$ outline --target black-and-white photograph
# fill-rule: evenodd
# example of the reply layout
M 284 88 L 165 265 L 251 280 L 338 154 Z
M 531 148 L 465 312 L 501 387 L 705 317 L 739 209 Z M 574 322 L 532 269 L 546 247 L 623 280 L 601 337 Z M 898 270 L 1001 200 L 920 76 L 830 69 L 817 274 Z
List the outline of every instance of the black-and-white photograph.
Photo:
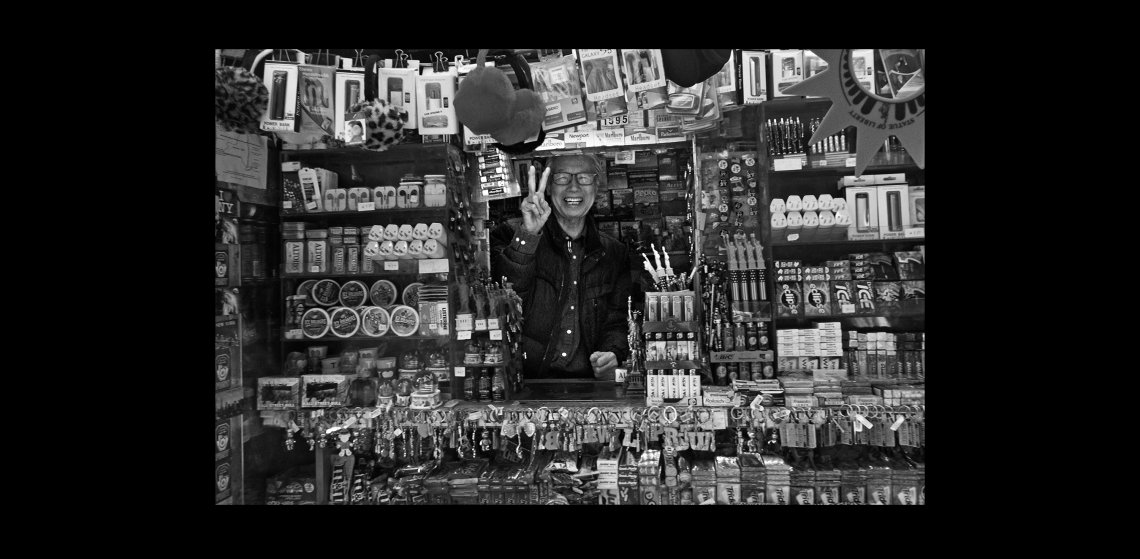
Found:
M 215 257 L 215 504 L 266 506 L 420 506 L 484 505 L 685 506 L 925 506 L 925 178 L 923 49 L 389 49 L 216 49 Z M 300 131 L 327 98 L 337 119 L 324 137 Z M 730 508 L 744 520 L 756 509 Z M 295 111 L 296 127 L 278 114 Z M 876 79 L 865 92 L 853 84 Z

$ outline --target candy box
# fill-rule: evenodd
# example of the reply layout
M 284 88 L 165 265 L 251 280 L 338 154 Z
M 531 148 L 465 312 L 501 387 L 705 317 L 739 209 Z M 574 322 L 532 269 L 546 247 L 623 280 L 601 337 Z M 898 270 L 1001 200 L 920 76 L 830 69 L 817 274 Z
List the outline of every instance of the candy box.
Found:
M 802 289 L 801 284 L 794 282 L 781 282 L 776 285 L 778 317 L 795 317 L 802 316 L 803 312 L 802 299 Z
M 275 410 L 296 408 L 300 399 L 300 378 L 292 377 L 260 377 L 258 381 L 257 410 Z
M 895 261 L 899 279 L 904 280 L 924 279 L 924 261 L 922 253 L 917 251 L 906 251 L 904 252 L 896 252 L 893 254 Z
M 879 313 L 885 313 L 898 310 L 901 293 L 901 282 L 893 281 L 876 281 L 871 283 L 873 283 L 875 303 Z
M 348 392 L 348 378 L 344 375 L 335 374 L 333 375 L 302 375 L 301 382 L 302 407 L 338 407 L 346 405 Z
M 803 298 L 804 304 L 804 314 L 808 316 L 833 315 L 831 291 L 828 281 L 815 281 L 809 282 L 805 281 L 802 285 Z
M 874 282 L 866 280 L 857 280 L 853 282 L 855 291 L 856 314 L 875 314 L 877 306 L 875 296 Z

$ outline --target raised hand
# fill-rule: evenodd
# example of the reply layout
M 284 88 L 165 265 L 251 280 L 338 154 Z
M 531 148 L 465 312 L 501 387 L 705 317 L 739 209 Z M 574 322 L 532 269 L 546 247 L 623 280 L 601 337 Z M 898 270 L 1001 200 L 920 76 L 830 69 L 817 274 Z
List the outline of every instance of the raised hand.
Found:
M 550 166 L 544 170 L 537 188 L 535 180 L 536 176 L 536 168 L 531 164 L 529 172 L 529 185 L 531 193 L 519 206 L 522 211 L 524 228 L 530 233 L 535 235 L 539 234 L 551 214 L 550 204 L 545 200 L 545 191 L 550 173 Z

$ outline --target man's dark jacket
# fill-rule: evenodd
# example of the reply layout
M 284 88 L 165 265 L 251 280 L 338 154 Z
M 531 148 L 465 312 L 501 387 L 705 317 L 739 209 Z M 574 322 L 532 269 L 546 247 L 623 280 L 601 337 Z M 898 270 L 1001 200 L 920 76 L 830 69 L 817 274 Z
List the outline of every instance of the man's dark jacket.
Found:
M 564 279 L 570 258 L 565 243 L 565 234 L 552 214 L 538 238 L 526 233 L 521 219 L 511 220 L 497 228 L 491 233 L 491 260 L 494 277 L 507 276 L 523 301 L 524 324 L 521 345 L 526 378 L 557 378 L 548 368 L 554 357 L 556 343 L 550 343 L 561 322 L 561 311 L 568 303 L 562 299 L 570 291 L 562 289 Z M 583 348 L 587 358 L 594 352 L 614 352 L 620 364 L 629 354 L 627 314 L 627 300 L 632 286 L 627 247 L 616 239 L 597 230 L 592 217 L 587 217 L 584 232 L 584 256 L 580 271 L 578 309 Z

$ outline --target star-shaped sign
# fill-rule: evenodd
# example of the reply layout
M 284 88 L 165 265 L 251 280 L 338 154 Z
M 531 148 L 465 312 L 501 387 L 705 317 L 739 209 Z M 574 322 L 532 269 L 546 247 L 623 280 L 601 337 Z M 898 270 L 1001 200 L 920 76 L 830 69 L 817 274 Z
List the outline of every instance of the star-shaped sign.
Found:
M 814 144 L 832 134 L 843 131 L 847 126 L 855 126 L 857 130 L 856 176 L 861 175 L 890 134 L 896 136 L 919 167 L 924 168 L 925 93 L 923 85 L 918 87 L 918 94 L 906 98 L 891 100 L 870 94 L 861 87 L 852 67 L 852 49 L 811 49 L 828 64 L 826 70 L 786 89 L 787 94 L 826 97 L 831 99 L 833 104 L 809 142 Z M 922 75 L 918 74 L 907 85 L 908 89 L 922 83 Z

